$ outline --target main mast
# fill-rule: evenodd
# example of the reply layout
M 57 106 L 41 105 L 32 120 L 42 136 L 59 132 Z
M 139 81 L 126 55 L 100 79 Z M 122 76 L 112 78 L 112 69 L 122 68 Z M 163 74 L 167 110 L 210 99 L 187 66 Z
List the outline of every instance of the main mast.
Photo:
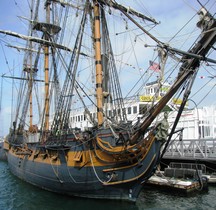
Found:
M 49 46 L 47 45 L 46 44 L 44 48 L 45 60 L 44 64 L 45 74 L 45 118 L 44 127 L 45 131 L 48 131 L 49 129 Z M 45 5 L 46 9 L 46 23 L 49 24 L 50 22 L 50 1 L 48 0 Z M 49 40 L 48 34 L 46 32 L 45 35 L 45 40 Z
M 97 107 L 97 111 L 98 127 L 100 127 L 103 123 L 103 98 L 102 79 L 103 81 L 102 75 L 102 71 L 101 52 L 101 43 L 100 24 L 100 16 L 99 5 L 95 0 L 94 2 L 94 36 L 95 52 L 95 56 L 96 74 L 96 89 Z
M 34 131 L 33 126 L 33 100 L 32 96 L 33 88 L 33 77 L 34 71 L 33 73 L 34 69 L 32 67 L 33 62 L 32 59 L 32 41 L 30 41 L 29 44 L 30 51 L 29 53 L 30 59 L 29 57 L 30 61 L 30 79 L 29 83 L 30 81 L 29 87 L 30 85 L 30 92 L 31 90 L 30 94 L 29 105 L 30 106 L 29 109 L 30 118 L 29 125 L 29 131 L 32 132 Z M 31 9 L 31 20 L 33 17 L 33 13 Z M 31 32 L 30 33 L 32 37 L 32 26 L 31 28 Z M 32 0 L 31 5 L 32 7 L 33 5 L 33 0 Z
M 30 92 L 31 90 L 30 95 L 30 100 L 29 105 L 30 105 L 29 109 L 30 115 L 30 123 L 29 128 L 30 132 L 32 130 L 33 122 L 33 111 L 32 96 L 33 80 L 33 75 L 32 60 L 32 52 L 30 52 Z M 30 49 L 32 49 L 32 42 L 30 42 Z

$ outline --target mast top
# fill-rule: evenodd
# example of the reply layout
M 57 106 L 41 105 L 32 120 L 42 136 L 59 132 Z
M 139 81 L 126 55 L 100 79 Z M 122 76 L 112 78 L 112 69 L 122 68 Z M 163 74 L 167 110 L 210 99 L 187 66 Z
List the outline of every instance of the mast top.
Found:
M 104 4 L 120 11 L 124 11 L 125 12 L 136 16 L 143 19 L 144 20 L 146 20 L 154 23 L 155 24 L 159 24 L 154 18 L 150 17 L 147 16 L 139 12 L 138 12 L 130 7 L 122 6 L 124 5 L 119 4 L 114 0 L 106 1 L 108 0 L 97 0 L 99 3 Z
M 213 23 L 213 17 L 203 6 L 203 9 L 202 7 L 198 13 L 200 19 L 197 23 L 197 27 L 198 27 L 202 30 L 204 30 L 208 28 L 211 23 L 212 21 Z
M 38 22 L 34 25 L 33 29 L 36 30 L 43 32 L 47 32 L 51 35 L 54 35 L 60 32 L 61 28 L 60 26 L 49 23 L 42 22 Z

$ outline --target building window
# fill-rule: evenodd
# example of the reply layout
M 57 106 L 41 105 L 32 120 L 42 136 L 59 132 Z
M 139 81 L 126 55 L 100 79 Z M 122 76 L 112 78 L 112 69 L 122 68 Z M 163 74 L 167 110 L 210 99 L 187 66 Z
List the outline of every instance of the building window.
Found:
M 139 114 L 145 114 L 145 113 L 147 110 L 147 106 L 143 104 L 139 104 Z
M 108 116 L 111 117 L 111 110 L 108 111 Z
M 116 114 L 116 110 L 113 110 L 113 115 L 115 118 Z
M 137 106 L 134 106 L 133 109 L 133 114 L 136 114 L 137 112 Z
M 128 114 L 131 114 L 131 107 L 128 107 Z

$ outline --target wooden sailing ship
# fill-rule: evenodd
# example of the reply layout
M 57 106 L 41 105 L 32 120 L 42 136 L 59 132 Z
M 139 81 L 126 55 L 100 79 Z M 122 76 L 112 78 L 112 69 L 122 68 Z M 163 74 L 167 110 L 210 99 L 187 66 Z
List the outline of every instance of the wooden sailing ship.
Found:
M 27 37 L 12 32 L 4 31 L 0 32 L 27 40 L 30 48 L 36 43 L 40 45 L 33 56 L 32 49 L 29 53 L 29 63 L 24 65 L 24 77 L 22 77 L 23 84 L 20 99 L 14 121 L 9 133 L 5 140 L 4 147 L 7 152 L 8 163 L 12 173 L 23 180 L 44 189 L 55 192 L 68 195 L 92 198 L 113 199 L 136 201 L 143 184 L 154 172 L 160 160 L 160 152 L 162 141 L 157 133 L 158 128 L 152 127 L 152 123 L 176 92 L 183 86 L 186 91 L 181 104 L 176 122 L 177 123 L 186 102 L 201 60 L 215 61 L 206 58 L 207 53 L 216 41 L 216 34 L 214 29 L 216 25 L 215 19 L 203 9 L 204 13 L 199 25 L 202 29 L 202 34 L 196 44 L 187 52 L 177 50 L 159 41 L 139 24 L 131 15 L 156 23 L 155 20 L 123 6 L 113 1 L 98 0 L 94 1 L 87 0 L 82 2 L 82 6 L 76 6 L 71 3 L 58 0 L 45 0 L 46 22 L 38 22 L 38 12 L 33 14 L 30 21 L 30 33 Z M 106 15 L 110 8 L 117 10 L 143 32 L 156 42 L 159 49 L 166 53 L 177 53 L 183 55 L 181 60 L 182 64 L 174 84 L 170 89 L 157 103 L 153 103 L 151 108 L 145 111 L 144 118 L 135 125 L 128 121 L 125 114 L 125 109 L 112 47 L 106 20 Z M 62 8 L 73 7 L 82 17 L 79 26 L 73 49 L 58 42 L 62 38 L 58 35 L 65 29 L 55 24 L 51 14 L 58 5 Z M 95 87 L 96 91 L 95 102 L 89 99 L 97 111 L 97 117 L 92 116 L 82 95 L 86 94 L 84 89 L 77 79 L 78 69 L 81 55 L 95 60 L 93 64 L 95 68 Z M 40 114 L 41 120 L 39 125 L 33 125 L 32 93 L 35 82 L 41 82 L 35 76 L 39 70 L 37 64 L 43 49 L 44 59 L 44 99 L 44 104 Z M 91 122 L 94 126 L 87 128 L 70 128 L 71 112 L 75 95 L 79 97 L 85 109 L 84 117 Z M 89 30 L 93 31 L 93 35 L 89 37 L 93 43 L 94 57 L 82 52 L 85 30 L 88 21 L 92 22 Z M 62 66 L 66 69 L 64 84 L 59 84 L 58 77 L 61 73 L 57 73 L 58 62 L 62 62 Z M 55 109 L 54 114 L 50 116 L 52 89 L 55 84 L 56 90 L 55 95 Z M 70 56 L 70 60 L 65 60 L 60 51 L 66 51 Z M 30 122 L 26 125 L 28 108 L 30 113 Z M 41 38 L 32 37 L 36 31 L 41 34 Z M 40 1 L 36 1 L 36 11 Z M 111 115 L 107 112 L 107 108 L 112 111 Z M 49 76 L 53 68 L 52 77 Z M 174 124 L 172 131 L 176 130 Z M 55 59 L 60 56 L 60 61 Z

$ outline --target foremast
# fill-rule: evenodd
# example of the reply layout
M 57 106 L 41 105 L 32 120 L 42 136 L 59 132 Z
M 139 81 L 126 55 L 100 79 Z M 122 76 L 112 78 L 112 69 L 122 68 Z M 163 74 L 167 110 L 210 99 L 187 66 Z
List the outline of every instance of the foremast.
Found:
M 120 93 L 122 91 L 116 90 L 118 87 L 118 80 L 114 81 L 116 87 L 112 87 L 115 93 L 111 93 L 113 92 L 107 89 L 103 83 L 107 83 L 108 78 L 105 77 L 109 74 L 107 70 L 111 64 L 113 60 L 108 58 L 107 63 L 102 58 L 106 57 L 102 52 L 102 44 L 106 45 L 107 44 L 101 42 L 101 36 L 106 36 L 104 30 L 102 35 L 101 32 L 101 27 L 100 29 L 101 24 L 104 24 L 104 20 L 103 7 L 104 5 L 112 8 L 118 10 L 124 14 L 130 14 L 137 17 L 154 23 L 154 24 L 158 24 L 155 19 L 146 16 L 136 11 L 131 8 L 126 7 L 115 2 L 116 1 L 93 0 L 94 18 L 94 45 L 95 51 L 96 85 L 96 92 L 97 120 L 98 122 L 97 126 L 100 127 L 102 126 L 105 120 L 106 113 L 105 112 L 105 107 L 106 102 L 104 101 L 109 97 L 111 101 L 117 94 L 118 102 L 116 102 L 119 106 L 114 108 L 117 110 L 121 107 L 123 117 L 120 116 L 122 122 L 126 122 L 125 108 L 123 106 L 123 99 Z M 109 47 L 111 55 L 112 53 L 111 46 L 107 46 Z M 116 112 L 115 114 L 117 119 L 118 114 L 121 114 Z M 101 15 L 99 14 L 101 10 Z M 103 31 L 103 26 L 102 29 Z
M 44 126 L 44 130 L 47 131 L 49 130 L 49 47 L 50 46 L 46 45 L 44 47 L 45 60 L 44 64 L 45 74 L 45 106 L 45 117 Z M 51 4 L 49 0 L 45 2 L 46 12 L 46 23 L 49 24 L 50 24 L 50 4 Z M 45 35 L 45 40 L 49 40 L 48 34 L 46 32 Z
M 97 107 L 97 111 L 98 127 L 102 126 L 103 122 L 103 96 L 102 81 L 103 79 L 102 74 L 103 74 L 102 70 L 101 51 L 101 43 L 100 24 L 100 14 L 99 5 L 96 0 L 95 2 L 94 0 L 94 35 L 95 53 L 95 57 L 96 75 L 96 93 Z

